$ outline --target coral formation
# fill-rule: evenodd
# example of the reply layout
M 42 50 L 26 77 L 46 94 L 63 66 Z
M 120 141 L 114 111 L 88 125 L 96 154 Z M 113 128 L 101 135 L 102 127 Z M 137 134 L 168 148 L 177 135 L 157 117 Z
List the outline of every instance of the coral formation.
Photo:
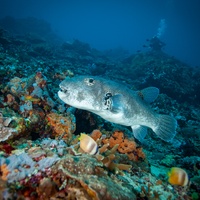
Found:
M 98 148 L 96 153 L 95 154 L 96 159 L 100 162 L 103 163 L 104 166 L 110 170 L 116 173 L 116 174 L 121 173 L 122 173 L 121 170 L 130 171 L 131 167 L 132 166 L 127 164 L 121 163 L 120 164 L 116 155 L 117 150 L 119 145 L 118 144 L 114 145 L 111 149 L 109 146 L 109 143 L 103 144 L 101 138 L 97 138 L 97 140 L 95 141 L 93 140 L 94 144 L 96 141 L 96 146 L 98 145 L 99 148 Z M 81 144 L 77 143 L 79 144 L 74 143 L 76 144 L 71 146 L 67 148 L 70 153 L 71 151 L 72 155 L 80 155 L 86 153 L 87 155 L 88 152 L 83 150 L 81 147 Z M 100 136 L 102 135 L 100 131 L 99 130 L 95 130 L 92 132 L 92 136 Z M 71 143 L 73 143 L 78 140 L 75 137 L 75 140 Z M 86 137 L 91 138 L 93 138 L 89 136 L 88 136 Z M 81 134 L 81 138 L 84 134 Z
M 119 145 L 117 149 L 120 153 L 128 155 L 129 159 L 135 161 L 137 161 L 141 159 L 145 159 L 145 155 L 143 151 L 142 152 L 142 148 L 137 146 L 137 144 L 133 140 L 131 141 L 126 138 L 124 138 L 124 133 L 121 131 L 115 131 L 110 138 L 107 138 L 103 139 L 104 144 L 105 143 L 109 143 L 109 145 L 111 148 L 113 147 L 117 144 Z
M 105 173 L 102 168 L 102 163 L 96 162 L 95 158 L 90 157 L 86 156 L 82 156 L 78 158 L 73 156 L 68 155 L 66 158 L 56 163 L 52 170 L 53 176 L 53 180 L 55 180 L 58 188 L 62 189 L 64 193 L 69 192 L 70 198 L 72 194 L 76 195 L 76 198 L 81 199 L 81 197 L 88 199 L 93 199 L 98 200 L 103 198 L 108 199 L 132 199 L 130 200 L 136 199 L 134 192 L 131 188 L 124 187 L 125 183 L 117 184 L 117 177 L 115 177 L 115 182 L 113 182 L 112 178 Z M 71 178 L 75 181 L 70 181 Z M 59 174 L 57 173 L 59 169 Z M 75 187 L 74 189 L 73 184 Z
M 92 48 L 86 43 L 76 40 L 69 42 L 63 42 L 53 34 L 49 24 L 43 21 L 32 18 L 20 19 L 15 19 L 10 16 L 0 20 L 0 61 L 0 199 L 39 199 L 43 200 L 66 199 L 162 199 L 198 199 L 200 191 L 200 152 L 199 143 L 200 111 L 199 107 L 200 69 L 189 66 L 163 52 L 164 43 L 156 38 L 149 40 L 149 49 L 145 52 L 139 52 L 130 56 L 122 49 L 116 49 L 102 52 Z M 155 110 L 160 113 L 166 113 L 175 117 L 178 122 L 177 134 L 173 143 L 167 144 L 157 139 L 155 135 L 149 130 L 144 142 L 138 145 L 133 139 L 131 131 L 126 127 L 117 125 L 104 120 L 88 112 L 73 108 L 63 104 L 58 98 L 57 93 L 61 80 L 80 74 L 85 75 L 102 75 L 106 78 L 125 83 L 136 91 L 149 86 L 156 86 L 162 92 L 152 104 Z M 191 178 L 189 186 L 183 187 L 170 185 L 167 181 L 166 172 L 173 166 L 186 169 Z M 81 150 L 78 138 L 84 132 L 94 139 L 98 147 L 97 155 L 90 155 Z M 157 35 L 159 39 L 165 21 L 161 21 L 161 25 Z M 23 27 L 23 31 L 19 26 Z
M 0 142 L 5 141 L 12 136 L 13 136 L 13 134 L 17 132 L 17 130 L 12 128 L 8 127 L 10 123 L 12 120 L 12 118 L 7 117 L 3 117 L 2 113 L 0 113 Z
M 62 141 L 59 143 L 55 141 L 51 140 L 47 140 L 49 141 L 44 141 L 36 146 L 32 144 L 28 144 L 31 146 L 27 149 L 26 148 L 19 150 L 7 157 L 0 157 L 1 177 L 3 180 L 7 180 L 8 182 L 19 181 L 23 179 L 24 179 L 37 171 L 40 171 L 44 169 L 49 167 L 59 159 L 58 155 L 53 152 L 49 147 L 52 147 L 52 143 L 56 144 L 55 150 L 58 151 L 58 149 L 56 148 L 64 147 Z
M 61 114 L 53 113 L 49 113 L 46 117 L 46 118 L 48 121 L 47 125 L 53 128 L 53 132 L 52 136 L 58 139 L 59 139 L 63 138 L 64 140 L 69 141 L 72 139 L 72 135 L 74 132 L 76 128 L 76 121 L 74 115 L 70 114 L 72 115 L 65 116 Z

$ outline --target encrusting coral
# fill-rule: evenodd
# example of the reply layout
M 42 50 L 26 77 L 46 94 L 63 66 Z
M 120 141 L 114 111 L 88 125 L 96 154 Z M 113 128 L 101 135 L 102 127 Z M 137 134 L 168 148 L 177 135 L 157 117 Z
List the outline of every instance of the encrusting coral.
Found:
M 52 169 L 52 178 L 57 187 L 60 188 L 60 192 L 65 196 L 71 197 L 72 200 L 72 196 L 70 196 L 74 194 L 73 198 L 81 199 L 96 200 L 105 199 L 122 200 L 129 199 L 133 200 L 136 199 L 133 189 L 127 187 L 126 183 L 116 182 L 119 181 L 115 176 L 115 181 L 106 173 L 103 169 L 103 164 L 92 157 L 87 155 L 83 155 L 79 157 L 70 155 L 67 155 L 65 158 L 57 162 Z
M 37 138 L 39 136 L 43 137 L 64 138 L 67 140 L 70 140 L 76 128 L 76 120 L 73 114 L 69 112 L 67 116 L 57 114 L 52 108 L 57 104 L 52 100 L 49 94 L 47 86 L 47 79 L 41 71 L 37 70 L 36 73 L 25 78 L 13 77 L 8 83 L 2 90 L 4 101 L 2 105 L 2 109 L 5 110 L 6 115 L 9 116 L 8 119 L 12 119 L 12 127 L 6 126 L 0 122 L 0 142 L 5 141 L 9 139 L 13 139 L 17 136 L 24 136 L 24 133 L 26 133 L 26 138 L 31 135 L 31 137 Z M 11 115 L 9 112 L 12 110 Z
M 0 142 L 9 140 L 14 139 L 18 137 L 23 137 L 28 138 L 30 135 L 30 131 L 34 129 L 35 133 L 39 128 L 42 130 L 41 127 L 43 126 L 42 121 L 42 116 L 38 110 L 38 112 L 35 110 L 31 112 L 27 118 L 22 117 L 18 114 L 7 108 L 4 108 L 0 110 L 1 111 L 0 122 Z M 3 115 L 5 112 L 7 116 L 5 118 Z
M 52 136 L 56 138 L 61 138 L 67 141 L 70 141 L 72 139 L 72 135 L 74 132 L 76 128 L 75 119 L 74 115 L 71 115 L 65 116 L 61 114 L 53 113 L 49 113 L 46 117 L 47 121 L 48 121 L 47 125 L 51 127 L 53 129 L 53 133 Z
M 29 112 L 33 110 L 33 105 L 38 105 L 44 109 L 46 111 L 55 106 L 55 103 L 50 96 L 47 87 L 47 79 L 43 74 L 43 73 L 39 71 L 32 75 L 26 78 L 22 78 L 16 77 L 12 78 L 2 91 L 5 95 L 4 100 L 5 98 L 5 104 L 7 104 L 16 110 L 20 110 L 20 113 L 24 115 L 26 118 L 29 114 Z M 18 104 L 16 100 L 17 99 L 19 100 Z
M 105 168 L 109 169 L 109 165 L 115 167 L 119 165 L 113 162 L 113 159 L 110 160 L 106 158 L 115 153 L 117 148 L 113 147 L 110 151 L 103 147 L 105 154 L 102 161 L 97 159 L 97 157 L 87 154 L 71 155 L 69 149 L 61 139 L 58 144 L 57 140 L 45 139 L 36 143 L 29 143 L 29 148 L 26 147 L 20 151 L 12 152 L 11 156 L 0 158 L 0 163 L 1 179 L 6 181 L 14 186 L 18 184 L 19 192 L 16 188 L 16 193 L 20 194 L 24 197 L 28 197 L 32 196 L 32 200 L 37 199 L 45 200 L 49 199 L 49 194 L 53 198 L 63 197 L 65 199 L 72 199 L 76 197 L 77 199 L 98 200 L 103 198 L 110 199 L 136 199 L 133 188 L 127 186 L 128 182 L 123 182 L 117 178 L 115 173 L 109 173 Z M 126 170 L 128 165 L 124 165 L 124 170 Z M 108 146 L 106 144 L 102 146 Z M 64 153 L 61 153 L 61 149 Z

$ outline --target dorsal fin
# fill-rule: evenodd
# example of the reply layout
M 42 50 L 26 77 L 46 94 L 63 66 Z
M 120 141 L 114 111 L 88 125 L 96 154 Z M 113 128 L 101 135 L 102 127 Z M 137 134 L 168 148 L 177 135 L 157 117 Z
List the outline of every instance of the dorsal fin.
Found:
M 159 89 L 155 87 L 149 87 L 142 90 L 138 91 L 137 92 L 138 96 L 143 100 L 149 103 L 151 103 L 158 97 L 159 93 Z

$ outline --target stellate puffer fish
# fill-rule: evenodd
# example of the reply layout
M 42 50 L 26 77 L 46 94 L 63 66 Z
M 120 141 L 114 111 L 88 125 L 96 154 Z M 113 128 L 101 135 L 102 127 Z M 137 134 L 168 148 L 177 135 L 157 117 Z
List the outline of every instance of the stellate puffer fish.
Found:
M 133 133 L 135 138 L 142 142 L 147 133 L 147 127 L 151 128 L 156 134 L 159 137 L 163 140 L 168 142 L 172 140 L 176 134 L 177 121 L 171 116 L 167 115 L 163 115 L 155 113 L 149 106 L 148 103 L 150 103 L 156 99 L 159 93 L 159 89 L 152 87 L 147 88 L 141 91 L 134 91 L 123 85 L 110 80 L 104 79 L 100 77 L 90 76 L 79 76 L 75 77 L 66 79 L 60 83 L 60 90 L 58 93 L 59 98 L 67 104 L 76 108 L 86 110 L 94 113 L 111 122 L 118 124 L 127 126 L 131 126 Z
M 186 171 L 180 168 L 176 167 L 172 167 L 170 171 L 168 173 L 168 182 L 173 185 L 185 186 L 188 185 L 189 181 L 188 175 Z
M 81 133 L 81 135 L 79 139 L 80 141 L 80 148 L 86 153 L 93 155 L 97 153 L 98 151 L 98 146 L 96 142 L 89 136 L 85 134 Z

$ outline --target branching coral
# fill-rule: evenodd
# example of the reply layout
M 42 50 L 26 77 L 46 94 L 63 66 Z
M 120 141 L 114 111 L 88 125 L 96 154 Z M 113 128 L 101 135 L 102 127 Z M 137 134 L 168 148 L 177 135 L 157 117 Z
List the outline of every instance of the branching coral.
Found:
M 147 187 L 142 186 L 141 189 L 140 197 L 141 195 L 141 197 L 145 197 L 149 199 L 150 200 L 159 200 L 160 198 L 160 193 L 156 191 L 151 189 L 151 185 L 152 186 L 149 182 L 147 186 Z
M 126 154 L 130 160 L 137 161 L 145 158 L 145 155 L 141 147 L 138 147 L 136 143 L 134 141 L 128 140 L 128 139 L 124 137 L 124 133 L 121 131 L 115 131 L 111 137 L 109 139 L 108 137 L 103 139 L 102 137 L 102 133 L 98 130 L 94 130 L 91 135 L 92 138 L 97 141 L 98 144 L 102 142 L 105 144 L 108 144 L 107 148 L 112 148 L 118 150 L 119 153 Z M 122 168 L 124 167 L 119 165 L 118 167 Z M 103 145 L 102 149 L 104 147 Z M 108 150 L 107 154 L 109 152 Z M 113 163 L 112 161 L 111 163 Z
M 90 136 L 87 138 L 92 138 L 93 137 L 96 141 L 96 143 L 99 147 L 97 154 L 95 154 L 95 158 L 96 157 L 98 161 L 102 162 L 104 166 L 110 170 L 115 171 L 115 173 L 121 173 L 120 169 L 121 170 L 123 170 L 130 171 L 131 167 L 131 165 L 118 163 L 115 155 L 117 150 L 119 146 L 119 144 L 115 144 L 112 148 L 110 148 L 109 143 L 103 144 L 102 141 L 102 137 L 101 139 L 102 133 L 98 130 L 94 130 L 91 135 L 91 137 Z M 80 155 L 85 153 L 82 148 L 80 148 L 79 144 L 76 144 L 69 147 L 68 150 L 70 152 L 74 155 Z M 85 145 L 87 145 L 86 143 Z M 76 142 L 76 139 L 75 140 Z M 89 145 L 89 142 L 88 143 Z
M 145 158 L 145 156 L 144 152 L 143 152 L 141 147 L 137 147 L 137 144 L 133 141 L 129 140 L 126 138 L 124 138 L 124 135 L 122 131 L 115 131 L 111 137 L 109 138 L 103 139 L 103 143 L 109 143 L 109 145 L 111 148 L 115 146 L 117 144 L 119 145 L 117 151 L 123 154 L 126 154 L 129 158 L 130 160 L 137 161 Z
M 110 145 L 106 144 L 104 145 L 100 148 L 99 152 L 103 153 L 99 155 L 96 155 L 97 159 L 101 161 L 104 165 L 105 166 L 110 170 L 114 170 L 116 174 L 121 172 L 120 170 L 124 170 L 128 171 L 130 170 L 132 166 L 130 165 L 117 163 L 114 161 L 116 158 L 115 154 L 118 148 L 118 144 L 117 144 L 110 150 L 109 150 L 106 148 Z

